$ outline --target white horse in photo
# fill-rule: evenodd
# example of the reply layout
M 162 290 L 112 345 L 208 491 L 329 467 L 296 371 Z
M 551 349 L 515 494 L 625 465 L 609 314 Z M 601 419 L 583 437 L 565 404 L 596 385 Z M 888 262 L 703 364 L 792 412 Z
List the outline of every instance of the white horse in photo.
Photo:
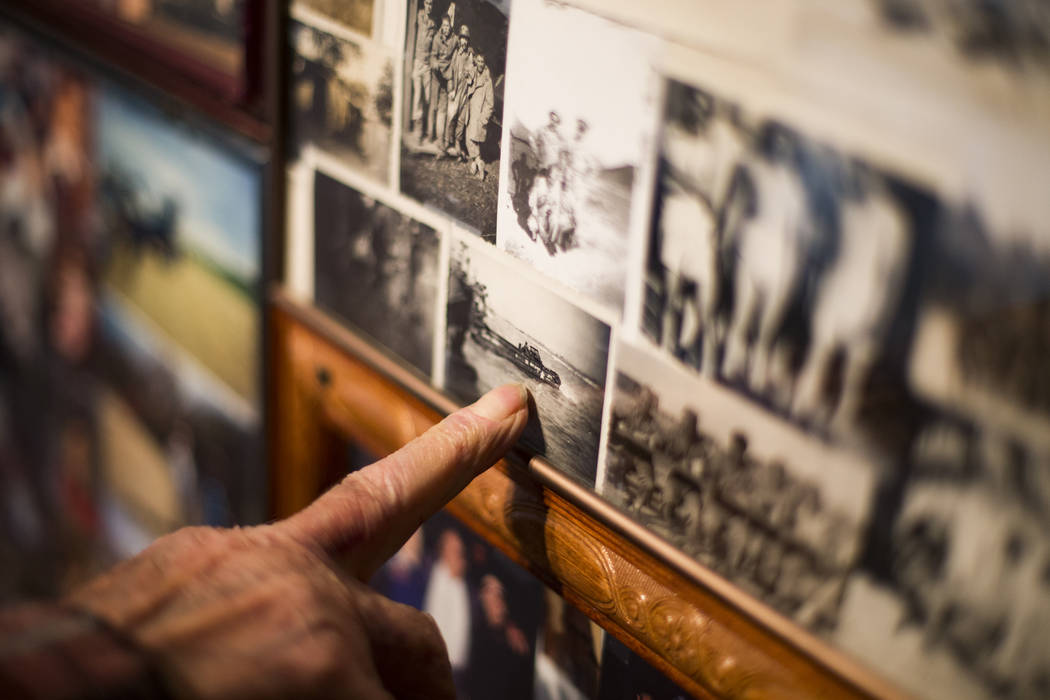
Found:
M 756 200 L 753 215 L 742 221 L 736 234 L 735 300 L 722 367 L 723 376 L 731 380 L 746 376 L 750 389 L 764 395 L 770 388 L 774 344 L 804 267 L 806 256 L 815 236 L 815 227 L 808 212 L 805 186 L 786 155 L 782 153 L 774 161 L 761 157 L 751 158 L 745 166 L 753 184 Z M 757 335 L 751 343 L 749 337 L 753 326 L 757 326 Z
M 910 249 L 909 226 L 904 214 L 885 185 L 873 173 L 857 171 L 858 191 L 844 198 L 841 205 L 839 247 L 837 257 L 820 282 L 812 313 L 812 337 L 807 357 L 799 376 L 792 407 L 792 414 L 846 428 L 854 421 L 861 402 L 863 385 L 888 333 L 901 297 Z M 824 389 L 832 360 L 839 351 L 844 353 L 842 389 L 837 406 L 828 401 Z

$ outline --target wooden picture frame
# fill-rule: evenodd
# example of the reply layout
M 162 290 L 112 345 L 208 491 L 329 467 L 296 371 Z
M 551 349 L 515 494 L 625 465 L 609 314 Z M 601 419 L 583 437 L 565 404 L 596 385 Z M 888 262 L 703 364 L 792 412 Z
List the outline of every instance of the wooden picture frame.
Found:
M 696 697 L 733 698 L 768 697 L 904 697 L 896 688 L 686 556 L 542 460 L 515 452 L 471 483 L 446 509 L 585 613 L 622 642 Z M 271 295 L 270 318 L 271 395 L 270 466 L 273 515 L 283 518 L 297 511 L 344 475 L 347 440 L 377 454 L 389 453 L 423 432 L 459 406 L 367 342 L 311 307 L 297 302 L 278 289 Z

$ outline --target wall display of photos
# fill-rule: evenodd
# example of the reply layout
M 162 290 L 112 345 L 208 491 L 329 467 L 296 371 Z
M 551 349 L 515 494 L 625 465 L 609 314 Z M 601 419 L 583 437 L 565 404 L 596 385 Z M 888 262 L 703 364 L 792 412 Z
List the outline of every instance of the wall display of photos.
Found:
M 142 97 L 100 77 L 72 68 L 73 63 L 28 35 L 3 26 L 0 135 L 5 146 L 0 178 L 2 228 L 0 287 L 0 477 L 4 485 L 3 552 L 19 558 L 0 596 L 54 593 L 109 562 L 138 551 L 158 535 L 187 523 L 225 525 L 262 519 L 266 485 L 261 450 L 261 351 L 262 161 L 236 142 L 160 111 Z
M 39 0 L 44 10 L 60 13 L 64 19 L 98 34 L 106 40 L 124 44 L 148 60 L 154 61 L 208 88 L 220 96 L 233 101 L 247 101 L 261 89 L 263 68 L 262 53 L 264 0 L 81 0 L 71 3 L 60 0 Z
M 303 149 L 291 168 L 287 282 L 292 293 L 328 308 L 464 403 L 504 381 L 523 381 L 538 408 L 523 444 L 764 604 L 921 697 L 1028 697 L 1050 693 L 1050 654 L 1042 632 L 1050 622 L 1050 377 L 1046 364 L 1050 262 L 1045 167 L 1050 158 L 1047 14 L 1030 1 L 991 10 L 987 3 L 910 0 L 809 0 L 782 8 L 764 25 L 763 3 L 683 3 L 680 12 L 649 15 L 627 0 L 376 1 L 335 9 L 316 0 L 300 0 L 292 10 L 303 31 L 353 38 L 360 54 L 396 55 L 381 167 L 335 139 L 299 129 Z M 293 87 L 295 104 L 331 115 L 343 107 L 317 107 L 356 80 L 365 101 L 384 91 L 362 76 L 377 59 L 315 49 L 310 77 Z M 358 130 L 368 129 L 371 111 L 352 97 Z M 429 293 L 440 299 L 423 323 Z M 374 299 L 364 311 L 348 299 Z

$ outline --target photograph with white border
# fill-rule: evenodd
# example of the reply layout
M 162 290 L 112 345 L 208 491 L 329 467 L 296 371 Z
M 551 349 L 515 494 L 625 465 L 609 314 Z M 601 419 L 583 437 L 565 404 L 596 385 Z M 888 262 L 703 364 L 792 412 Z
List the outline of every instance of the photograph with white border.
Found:
M 633 207 L 637 207 L 642 168 L 653 141 L 660 84 L 650 67 L 653 38 L 578 9 L 545 0 L 518 0 L 513 7 L 508 62 L 508 85 L 497 235 L 498 247 L 619 314 L 623 308 Z
M 536 407 L 522 439 L 524 445 L 588 487 L 595 485 L 610 332 L 610 327 L 546 287 L 527 270 L 518 270 L 519 262 L 507 258 L 479 240 L 467 237 L 452 241 L 447 312 L 445 389 L 464 402 L 471 402 L 488 390 L 507 382 L 522 382 L 528 387 Z

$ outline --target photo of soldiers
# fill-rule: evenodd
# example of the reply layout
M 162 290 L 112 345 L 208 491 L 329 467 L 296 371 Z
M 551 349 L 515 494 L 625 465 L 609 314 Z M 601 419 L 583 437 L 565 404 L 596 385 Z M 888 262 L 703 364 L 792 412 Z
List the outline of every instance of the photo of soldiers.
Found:
M 491 242 L 495 240 L 496 212 L 502 118 L 503 85 L 509 5 L 508 0 L 411 0 L 405 52 L 405 105 L 409 105 L 403 126 L 401 168 L 401 188 L 404 193 L 453 216 Z
M 488 127 L 494 108 L 494 92 L 491 75 L 483 54 L 479 53 L 474 56 L 474 88 L 469 98 L 466 138 L 465 144 L 472 175 L 483 181 L 485 174 L 484 163 L 481 157 L 481 147 L 487 137 Z
M 444 143 L 446 119 L 448 104 L 448 78 L 452 55 L 456 47 L 456 40 L 451 28 L 452 24 L 451 18 L 447 15 L 442 18 L 439 32 L 433 40 L 427 63 L 430 101 L 427 109 L 428 119 L 426 127 L 431 145 Z
M 460 25 L 457 37 L 457 44 L 450 63 L 449 86 L 449 98 L 445 132 L 446 136 L 445 154 L 458 158 L 464 153 L 461 145 L 465 134 L 466 122 L 466 113 L 465 106 L 469 93 L 474 89 L 474 73 L 473 50 L 470 45 L 470 30 L 466 25 Z M 437 157 L 441 158 L 443 154 L 438 152 Z
M 412 117 L 413 127 L 421 140 L 424 127 L 423 119 L 429 102 L 431 85 L 431 76 L 429 64 L 431 49 L 436 31 L 436 26 L 432 16 L 432 0 L 425 0 L 424 5 L 417 14 L 415 43 L 414 48 L 414 58 L 411 77 L 413 94 L 412 109 Z

